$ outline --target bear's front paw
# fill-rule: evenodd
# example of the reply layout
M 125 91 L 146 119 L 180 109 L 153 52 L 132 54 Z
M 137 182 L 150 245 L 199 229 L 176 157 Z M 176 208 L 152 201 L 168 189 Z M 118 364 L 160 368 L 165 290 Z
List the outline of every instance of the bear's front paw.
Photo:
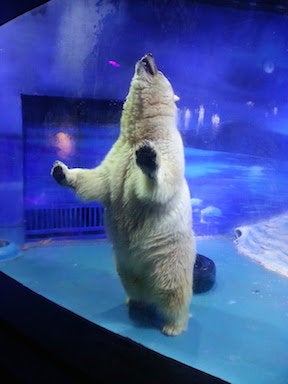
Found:
M 151 147 L 149 145 L 145 145 L 141 147 L 136 151 L 136 163 L 141 169 L 150 179 L 154 179 L 157 168 L 157 154 L 155 150 Z
M 58 183 L 61 185 L 65 185 L 69 184 L 67 182 L 66 173 L 68 168 L 67 168 L 65 164 L 59 161 L 55 161 L 55 162 L 53 165 L 51 172 L 51 174 L 56 181 Z

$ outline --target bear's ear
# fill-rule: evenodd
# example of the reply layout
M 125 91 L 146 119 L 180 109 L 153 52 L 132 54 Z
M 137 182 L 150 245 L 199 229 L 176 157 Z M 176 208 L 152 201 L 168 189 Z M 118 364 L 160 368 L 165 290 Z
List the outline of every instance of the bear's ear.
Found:
M 180 96 L 179 98 L 178 96 L 174 94 L 174 101 L 176 102 L 180 100 Z

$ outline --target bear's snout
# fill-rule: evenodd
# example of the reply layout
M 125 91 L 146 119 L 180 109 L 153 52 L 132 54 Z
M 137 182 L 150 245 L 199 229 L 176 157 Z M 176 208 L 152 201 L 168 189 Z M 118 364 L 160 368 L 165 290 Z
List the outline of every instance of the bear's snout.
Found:
M 153 76 L 156 75 L 157 71 L 157 67 L 153 56 L 150 52 L 143 57 L 141 59 L 138 63 L 138 66 L 142 67 L 146 72 Z

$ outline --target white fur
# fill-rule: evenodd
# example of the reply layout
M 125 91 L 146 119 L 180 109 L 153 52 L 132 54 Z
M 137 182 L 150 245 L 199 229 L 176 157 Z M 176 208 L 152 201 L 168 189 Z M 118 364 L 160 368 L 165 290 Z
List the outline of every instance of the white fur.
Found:
M 121 134 L 101 164 L 93 169 L 68 169 L 62 162 L 56 161 L 52 170 L 59 165 L 65 176 L 63 184 L 74 188 L 81 199 L 88 200 L 99 200 L 106 208 L 106 227 L 114 248 L 117 270 L 128 295 L 130 303 L 139 302 L 155 305 L 164 318 L 163 333 L 174 336 L 185 330 L 188 319 L 188 313 L 192 292 L 193 267 L 195 256 L 190 197 L 189 191 L 184 175 L 184 157 L 182 140 L 176 126 L 176 109 L 172 87 L 162 73 L 158 71 L 154 76 L 147 74 L 137 63 L 135 72 L 123 110 L 121 121 Z M 156 153 L 157 169 L 154 178 L 149 178 L 143 169 L 136 164 L 136 151 L 144 145 L 151 147 Z

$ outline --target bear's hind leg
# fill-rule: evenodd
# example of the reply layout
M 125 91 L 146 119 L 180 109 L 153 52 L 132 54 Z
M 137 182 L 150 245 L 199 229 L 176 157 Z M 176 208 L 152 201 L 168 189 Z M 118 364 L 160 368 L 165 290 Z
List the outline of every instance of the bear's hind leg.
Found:
M 162 316 L 163 320 L 162 332 L 167 335 L 171 336 L 175 336 L 181 333 L 186 330 L 189 317 L 189 307 L 191 296 L 190 294 L 184 295 L 182 289 L 165 292 L 161 294 L 161 302 L 156 303 L 157 309 Z

